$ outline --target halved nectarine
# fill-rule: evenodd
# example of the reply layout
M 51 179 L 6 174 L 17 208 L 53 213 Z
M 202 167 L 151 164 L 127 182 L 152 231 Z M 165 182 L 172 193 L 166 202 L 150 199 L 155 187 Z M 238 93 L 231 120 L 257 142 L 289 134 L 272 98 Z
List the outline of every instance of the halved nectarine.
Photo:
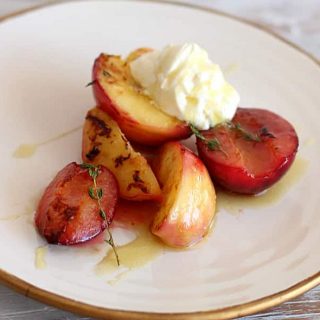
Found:
M 223 123 L 201 133 L 203 137 L 202 139 L 197 138 L 197 146 L 199 155 L 206 165 L 213 179 L 221 185 L 230 191 L 245 194 L 255 194 L 261 192 L 274 184 L 284 175 L 291 165 L 295 157 L 299 144 L 297 135 L 292 125 L 287 121 L 278 115 L 268 110 L 251 108 L 238 108 L 238 109 L 231 123 Z M 212 140 L 219 144 L 218 150 L 212 150 L 206 141 Z
M 161 144 L 167 141 L 184 139 L 190 136 L 191 132 L 189 126 L 184 122 L 163 112 L 150 97 L 146 95 L 140 85 L 134 80 L 128 67 L 129 63 L 140 55 L 148 51 L 150 49 L 139 49 L 130 54 L 127 60 L 122 60 L 120 56 L 101 54 L 95 61 L 93 69 L 92 82 L 94 95 L 98 105 L 117 121 L 119 126 L 128 139 L 143 144 L 152 146 Z
M 132 200 L 157 200 L 161 199 L 161 190 L 154 174 L 146 160 L 140 153 L 134 151 L 130 143 L 123 134 L 115 121 L 105 112 L 98 108 L 93 108 L 87 114 L 83 130 L 83 138 L 82 157 L 84 162 L 102 165 L 112 171 L 117 179 L 119 184 L 120 196 L 125 199 Z
M 162 205 L 155 217 L 151 227 L 152 233 L 158 236 L 167 244 L 174 247 L 187 247 L 195 244 L 201 240 L 208 232 L 212 224 L 215 213 L 216 196 L 214 187 L 206 168 L 200 159 L 193 153 L 178 142 L 168 142 L 162 148 L 157 159 L 155 160 L 154 169 L 156 175 L 162 187 L 164 198 Z

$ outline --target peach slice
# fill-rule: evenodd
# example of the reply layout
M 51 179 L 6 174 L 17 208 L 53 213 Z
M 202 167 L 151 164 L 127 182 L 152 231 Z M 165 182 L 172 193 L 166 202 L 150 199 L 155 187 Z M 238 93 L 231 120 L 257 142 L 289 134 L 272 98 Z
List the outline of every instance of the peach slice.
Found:
M 193 153 L 178 142 L 168 142 L 162 148 L 158 157 L 155 162 L 154 169 L 155 174 L 162 187 L 164 199 L 161 207 L 157 213 L 151 226 L 152 233 L 158 236 L 167 244 L 174 247 L 187 247 L 195 244 L 201 240 L 208 232 L 212 224 L 215 213 L 216 196 L 214 187 L 206 168 L 200 159 Z
M 139 153 L 134 150 L 129 142 L 123 134 L 115 121 L 105 112 L 97 107 L 89 111 L 86 118 L 83 130 L 83 140 L 82 157 L 84 162 L 102 165 L 111 170 L 117 179 L 119 184 L 120 196 L 125 199 L 132 200 L 161 200 L 161 191 L 158 182 L 145 158 Z
M 190 136 L 191 132 L 189 126 L 184 122 L 165 113 L 157 107 L 156 103 L 149 97 L 145 94 L 140 86 L 133 78 L 128 64 L 142 54 L 150 50 L 141 48 L 131 53 L 126 61 L 122 60 L 120 56 L 101 54 L 95 61 L 93 68 L 93 92 L 98 105 L 117 121 L 121 129 L 128 139 L 146 145 L 158 145 L 167 141 L 184 139 Z
M 141 48 L 139 48 L 133 51 L 127 56 L 126 60 L 126 64 L 127 64 L 129 68 L 129 65 L 130 63 L 138 58 L 142 55 L 149 52 L 153 51 L 153 49 L 144 47 Z

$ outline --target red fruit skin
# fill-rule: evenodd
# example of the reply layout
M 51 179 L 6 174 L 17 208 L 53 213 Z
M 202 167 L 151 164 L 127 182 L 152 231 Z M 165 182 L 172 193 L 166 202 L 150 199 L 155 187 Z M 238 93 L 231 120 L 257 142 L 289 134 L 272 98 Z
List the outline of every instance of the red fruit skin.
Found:
M 89 188 L 93 185 L 93 179 L 88 175 L 88 170 L 83 168 L 74 162 L 72 162 L 59 172 L 46 189 L 37 207 L 35 218 L 35 224 L 40 234 L 45 237 L 48 243 L 64 245 L 71 245 L 81 243 L 89 240 L 100 234 L 111 222 L 113 218 L 118 198 L 118 185 L 116 180 L 112 173 L 106 168 L 101 166 L 97 180 L 97 186 L 103 190 L 103 196 L 101 202 L 102 207 L 106 214 L 108 220 L 103 220 L 99 213 L 99 207 L 97 201 L 91 198 L 88 193 Z
M 268 131 L 273 134 L 276 138 L 265 137 L 261 137 L 262 142 L 258 142 L 248 141 L 243 138 L 224 126 L 217 126 L 201 133 L 208 139 L 218 138 L 222 149 L 227 155 L 220 151 L 210 151 L 205 143 L 197 138 L 197 147 L 199 155 L 207 167 L 214 181 L 218 183 L 226 189 L 233 192 L 244 194 L 256 194 L 265 190 L 278 181 L 284 175 L 291 165 L 295 158 L 299 143 L 297 135 L 292 125 L 287 121 L 278 115 L 268 110 L 251 108 L 238 108 L 235 116 L 231 122 L 238 123 L 245 129 L 251 133 L 256 134 L 264 127 L 268 128 Z

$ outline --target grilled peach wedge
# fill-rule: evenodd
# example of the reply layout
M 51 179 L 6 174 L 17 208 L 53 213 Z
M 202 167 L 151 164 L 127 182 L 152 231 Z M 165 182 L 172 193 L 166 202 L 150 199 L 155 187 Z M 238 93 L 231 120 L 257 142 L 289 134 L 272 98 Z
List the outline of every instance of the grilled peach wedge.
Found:
M 187 124 L 165 113 L 159 109 L 153 100 L 144 93 L 141 87 L 133 78 L 130 71 L 129 63 L 149 50 L 147 49 L 138 49 L 130 54 L 126 60 L 122 60 L 120 56 L 101 54 L 95 61 L 93 69 L 92 81 L 93 91 L 97 104 L 113 118 L 117 121 L 121 129 L 128 139 L 137 142 L 141 144 L 155 146 L 163 143 L 167 141 L 184 139 L 190 136 L 191 132 Z
M 167 245 L 175 247 L 188 247 L 197 243 L 207 234 L 212 224 L 215 213 L 216 196 L 214 187 L 206 168 L 200 159 L 194 154 L 183 146 L 178 142 L 168 142 L 161 149 L 159 155 L 154 164 L 154 171 L 158 180 L 162 186 L 163 195 L 164 199 L 162 205 L 157 213 L 151 226 L 152 233 L 161 238 Z
M 161 191 L 156 178 L 145 158 L 139 153 L 134 151 L 131 145 L 121 131 L 118 125 L 109 115 L 99 108 L 93 108 L 87 114 L 83 130 L 82 155 L 84 163 L 91 163 L 104 166 L 113 172 L 119 183 L 120 197 L 130 200 L 161 200 Z

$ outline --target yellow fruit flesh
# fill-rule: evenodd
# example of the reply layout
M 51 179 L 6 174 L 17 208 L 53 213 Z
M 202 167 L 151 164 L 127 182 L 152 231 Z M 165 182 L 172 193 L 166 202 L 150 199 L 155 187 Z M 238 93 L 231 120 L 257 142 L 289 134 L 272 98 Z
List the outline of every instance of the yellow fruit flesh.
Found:
M 101 68 L 101 72 L 98 73 L 97 79 L 107 93 L 111 101 L 119 107 L 120 106 L 121 111 L 127 114 L 140 124 L 146 126 L 159 127 L 161 130 L 170 129 L 183 123 L 174 117 L 168 115 L 159 109 L 153 100 L 143 93 L 143 89 L 136 83 L 131 74 L 128 63 L 117 56 L 104 55 L 104 59 Z M 133 57 L 129 57 L 131 62 L 136 57 L 134 53 Z
M 163 186 L 164 201 L 160 209 L 156 215 L 152 225 L 152 232 L 159 237 L 166 243 L 171 246 L 180 247 L 186 247 L 196 243 L 202 239 L 207 233 L 212 223 L 215 213 L 215 204 L 216 200 L 215 191 L 209 175 L 202 163 L 192 154 L 189 151 L 183 152 L 177 147 L 172 144 L 163 148 L 155 173 L 160 182 Z
M 162 186 L 162 191 L 165 196 L 160 209 L 155 216 L 153 223 L 153 229 L 156 229 L 160 226 L 168 212 L 170 212 L 171 208 L 174 206 L 177 195 L 178 190 L 181 183 L 182 175 L 182 170 L 183 166 L 179 152 L 165 152 L 164 150 L 159 160 L 160 166 L 154 170 L 159 182 Z
M 103 165 L 113 172 L 119 182 L 120 196 L 126 199 L 139 200 L 145 200 L 159 198 L 162 194 L 158 183 L 149 165 L 144 157 L 139 153 L 134 151 L 132 147 L 122 133 L 117 124 L 108 114 L 98 108 L 94 108 L 88 112 L 83 131 L 83 161 L 96 164 Z

